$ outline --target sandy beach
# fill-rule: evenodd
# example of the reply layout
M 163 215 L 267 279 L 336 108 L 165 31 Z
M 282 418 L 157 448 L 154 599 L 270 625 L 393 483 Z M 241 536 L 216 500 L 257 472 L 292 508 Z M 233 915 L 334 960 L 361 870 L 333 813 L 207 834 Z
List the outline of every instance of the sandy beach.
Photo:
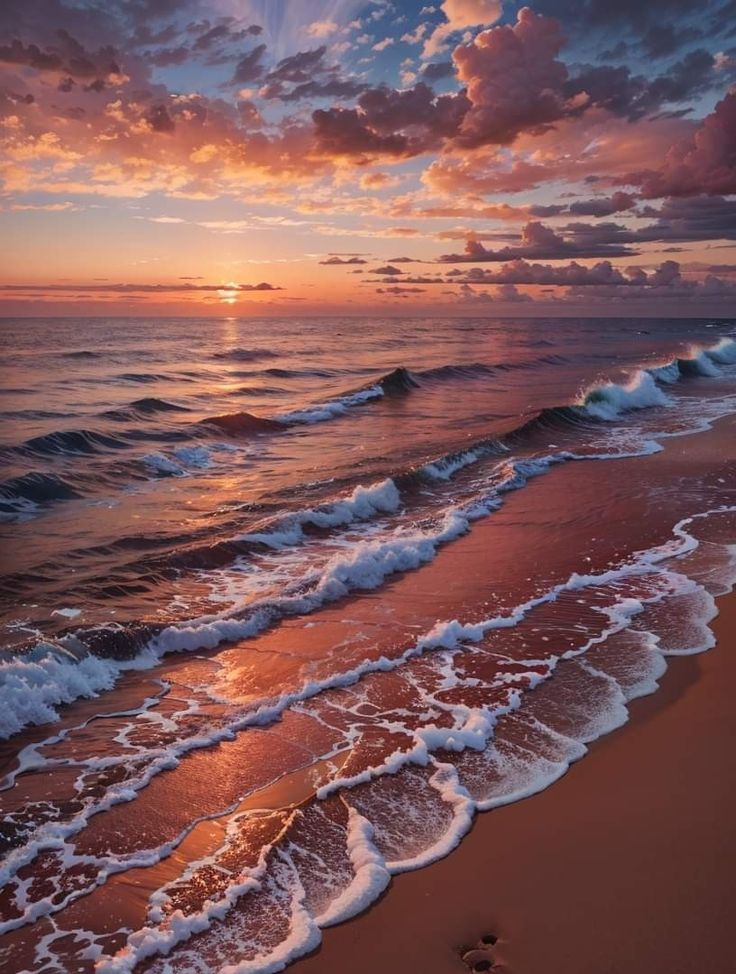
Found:
M 377 971 L 446 974 L 467 970 L 460 953 L 488 933 L 498 937 L 492 969 L 527 974 L 726 974 L 733 970 L 732 921 L 736 835 L 731 814 L 736 793 L 736 772 L 731 749 L 736 729 L 732 687 L 735 666 L 736 595 L 719 599 L 719 615 L 712 625 L 719 643 L 710 653 L 671 660 L 659 693 L 632 702 L 628 725 L 592 744 L 588 755 L 547 791 L 521 802 L 477 816 L 472 832 L 448 859 L 394 879 L 390 892 L 364 916 L 325 932 L 321 949 L 293 966 L 294 974 L 372 974 Z

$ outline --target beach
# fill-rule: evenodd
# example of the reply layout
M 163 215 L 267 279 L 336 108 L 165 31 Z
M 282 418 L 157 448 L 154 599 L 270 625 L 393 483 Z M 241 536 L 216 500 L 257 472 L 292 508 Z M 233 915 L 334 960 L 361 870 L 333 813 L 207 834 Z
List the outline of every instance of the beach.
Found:
M 498 937 L 493 970 L 530 974 L 660 974 L 726 974 L 733 970 L 733 870 L 736 842 L 732 811 L 736 794 L 736 772 L 731 751 L 736 729 L 732 687 L 736 671 L 736 594 L 719 598 L 719 615 L 712 626 L 719 642 L 710 653 L 673 660 L 657 694 L 632 701 L 628 725 L 590 745 L 590 754 L 547 791 L 523 801 L 480 815 L 458 849 L 448 858 L 418 872 L 397 876 L 385 897 L 358 919 L 325 932 L 321 949 L 293 966 L 294 974 L 370 974 L 377 971 L 452 974 L 466 970 L 460 955 L 488 933 Z

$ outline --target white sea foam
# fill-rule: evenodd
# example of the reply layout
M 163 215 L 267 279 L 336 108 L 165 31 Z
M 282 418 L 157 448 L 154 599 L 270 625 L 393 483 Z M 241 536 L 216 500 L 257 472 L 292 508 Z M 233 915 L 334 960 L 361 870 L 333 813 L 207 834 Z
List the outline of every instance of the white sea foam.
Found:
M 190 469 L 205 469 L 211 466 L 211 453 L 210 448 L 203 446 L 189 446 L 187 447 L 179 447 L 173 450 L 171 456 L 158 452 L 146 454 L 142 459 L 144 463 L 152 472 L 166 476 L 186 476 Z
M 354 807 L 350 806 L 348 812 L 347 847 L 354 874 L 354 878 L 348 887 L 330 903 L 328 908 L 316 918 L 317 924 L 322 928 L 340 923 L 360 913 L 379 897 L 390 881 L 391 874 L 385 862 L 373 843 L 373 828 L 370 822 L 357 811 Z
M 717 363 L 724 364 L 732 364 L 736 363 L 736 340 L 730 337 L 724 337 L 715 345 L 706 350 L 708 356 Z
M 276 548 L 300 543 L 304 538 L 303 528 L 309 525 L 321 528 L 332 528 L 370 519 L 378 515 L 394 513 L 399 510 L 401 503 L 400 493 L 393 480 L 387 479 L 368 487 L 357 486 L 349 496 L 319 508 L 310 508 L 286 517 L 279 528 L 273 531 L 249 533 L 240 536 L 238 540 L 256 541 Z
M 610 421 L 615 419 L 625 412 L 657 406 L 669 406 L 670 400 L 658 386 L 649 372 L 638 370 L 626 384 L 606 383 L 592 387 L 585 393 L 581 404 L 587 413 L 596 418 Z
M 168 476 L 184 476 L 185 472 L 182 466 L 176 463 L 165 455 L 159 452 L 147 454 L 142 458 L 143 462 L 151 471 Z
M 383 396 L 384 392 L 380 384 L 301 410 L 296 410 L 278 415 L 274 418 L 279 422 L 290 424 L 305 424 L 310 425 L 330 420 L 345 413 L 352 407 L 360 405 Z

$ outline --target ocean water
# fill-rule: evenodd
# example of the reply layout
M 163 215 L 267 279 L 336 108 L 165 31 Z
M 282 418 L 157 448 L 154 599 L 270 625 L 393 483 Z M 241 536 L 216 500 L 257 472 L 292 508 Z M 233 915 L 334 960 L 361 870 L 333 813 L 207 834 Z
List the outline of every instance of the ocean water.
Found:
M 318 945 L 321 929 L 365 910 L 397 874 L 451 853 L 476 814 L 551 786 L 597 737 L 625 723 L 629 700 L 656 690 L 670 656 L 705 651 L 714 645 L 709 624 L 736 577 L 736 325 L 730 321 L 635 320 L 334 319 L 1 320 L 3 378 L 0 399 L 2 590 L 0 602 L 0 962 L 9 971 L 271 972 Z

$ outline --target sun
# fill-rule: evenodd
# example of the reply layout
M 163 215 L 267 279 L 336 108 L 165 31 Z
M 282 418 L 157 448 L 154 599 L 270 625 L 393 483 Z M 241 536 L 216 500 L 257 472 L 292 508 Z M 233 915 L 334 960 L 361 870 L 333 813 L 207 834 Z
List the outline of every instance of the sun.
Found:
M 228 304 L 232 304 L 236 303 L 238 294 L 238 286 L 233 282 L 229 282 L 216 292 L 219 298 L 222 303 Z

